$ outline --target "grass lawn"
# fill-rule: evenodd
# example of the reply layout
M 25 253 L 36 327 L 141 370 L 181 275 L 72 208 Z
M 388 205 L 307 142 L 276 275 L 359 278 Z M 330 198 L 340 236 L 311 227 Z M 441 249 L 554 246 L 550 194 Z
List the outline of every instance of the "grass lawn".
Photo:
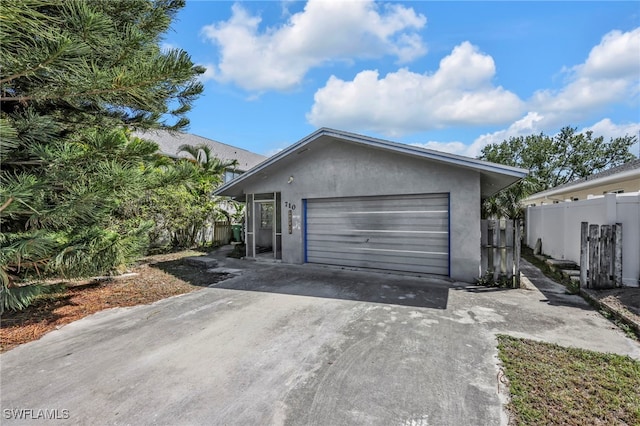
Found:
M 565 348 L 557 345 L 499 335 L 498 340 L 499 357 L 502 363 L 504 372 L 509 381 L 511 400 L 507 407 L 511 415 L 511 425 L 640 425 L 640 362 L 629 357 L 571 348 Z

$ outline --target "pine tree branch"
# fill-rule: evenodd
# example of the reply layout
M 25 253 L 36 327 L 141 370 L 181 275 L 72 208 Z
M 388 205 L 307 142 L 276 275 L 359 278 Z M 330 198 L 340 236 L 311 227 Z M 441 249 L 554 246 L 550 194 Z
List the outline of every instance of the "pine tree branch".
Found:
M 0 212 L 1 212 L 7 208 L 14 200 L 14 198 L 13 197 L 9 197 L 0 207 Z
M 28 69 L 18 73 L 12 75 L 0 80 L 0 84 L 6 83 L 17 78 L 23 77 L 27 75 L 45 67 L 50 64 L 62 55 L 63 51 L 64 50 L 60 49 L 53 55 L 33 68 Z
M 37 96 L 16 96 L 6 97 L 0 96 L 0 102 L 17 102 L 24 103 L 35 100 L 46 100 L 82 97 L 94 96 L 112 93 L 117 93 L 149 86 L 157 83 L 166 81 L 166 79 L 172 77 L 172 73 L 168 73 L 167 75 L 158 75 L 153 79 L 141 82 L 141 83 L 129 86 L 123 86 L 107 89 L 100 89 L 84 92 L 61 94 L 63 95 L 55 94 L 41 97 Z

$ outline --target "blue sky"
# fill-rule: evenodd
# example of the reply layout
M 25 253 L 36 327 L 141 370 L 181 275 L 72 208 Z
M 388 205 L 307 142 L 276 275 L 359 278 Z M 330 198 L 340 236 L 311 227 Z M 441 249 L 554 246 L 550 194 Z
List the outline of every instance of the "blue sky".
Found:
M 515 136 L 541 133 L 553 134 L 566 125 L 610 138 L 640 132 L 640 2 L 438 2 L 416 1 L 392 2 L 311 0 L 307 2 L 287 1 L 234 2 L 218 1 L 188 1 L 164 41 L 165 47 L 181 48 L 190 53 L 194 62 L 207 67 L 207 73 L 201 77 L 206 89 L 190 113 L 190 132 L 269 156 L 321 127 L 329 127 L 470 156 L 478 155 L 483 146 Z

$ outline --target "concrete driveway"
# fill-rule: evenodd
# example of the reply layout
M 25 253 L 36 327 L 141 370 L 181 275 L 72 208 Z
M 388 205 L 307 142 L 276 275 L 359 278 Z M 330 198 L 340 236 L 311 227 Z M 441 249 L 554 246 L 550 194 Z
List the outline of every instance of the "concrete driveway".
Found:
M 493 425 L 507 422 L 502 409 L 504 385 L 499 393 L 496 332 L 640 357 L 640 345 L 627 338 L 577 296 L 565 296 L 559 287 L 543 286 L 544 294 L 536 289 L 492 291 L 442 280 L 338 270 L 320 267 L 259 264 L 228 259 L 226 266 L 243 268 L 242 275 L 197 292 L 138 307 L 105 311 L 71 324 L 0 356 L 1 371 L 2 424 L 41 424 L 30 419 L 39 415 L 59 417 L 54 424 L 275 425 Z M 28 420 L 16 421 L 18 413 Z

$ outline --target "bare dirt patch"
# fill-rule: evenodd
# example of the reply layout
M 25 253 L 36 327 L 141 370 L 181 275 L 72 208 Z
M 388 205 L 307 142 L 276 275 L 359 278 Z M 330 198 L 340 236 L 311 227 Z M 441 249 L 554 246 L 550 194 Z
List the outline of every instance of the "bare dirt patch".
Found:
M 108 308 L 125 307 L 151 303 L 172 296 L 188 293 L 226 279 L 228 275 L 202 271 L 184 264 L 181 259 L 188 256 L 201 255 L 205 253 L 188 251 L 146 257 L 130 271 L 136 275 L 108 280 L 89 280 L 66 282 L 61 286 L 57 285 L 51 293 L 40 296 L 33 305 L 22 311 L 4 313 L 0 325 L 0 353 L 27 342 L 38 339 L 50 331 L 94 313 Z
M 612 320 L 626 332 L 630 336 L 640 339 L 640 288 L 625 287 L 621 288 L 601 290 L 583 289 L 583 293 L 590 299 L 599 305 L 601 313 Z
M 618 308 L 627 312 L 625 313 L 632 315 L 639 324 L 640 322 L 640 288 L 634 288 L 628 287 L 626 288 L 620 288 L 604 290 L 593 290 L 589 293 L 599 300 L 605 302 Z

